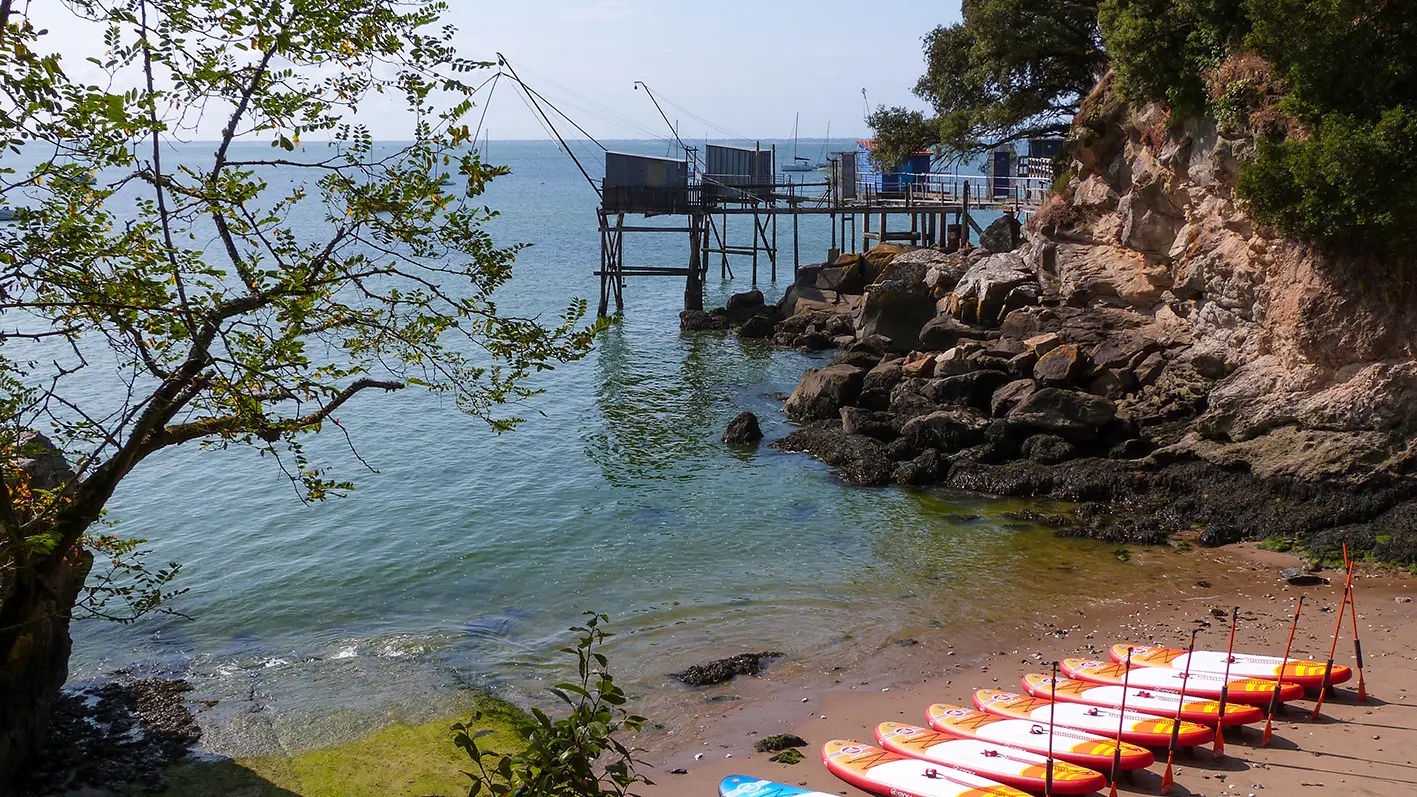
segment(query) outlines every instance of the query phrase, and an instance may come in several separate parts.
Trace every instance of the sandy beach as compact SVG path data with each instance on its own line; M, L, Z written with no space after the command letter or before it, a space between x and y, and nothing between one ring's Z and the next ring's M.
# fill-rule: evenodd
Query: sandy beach
M1191 629L1199 627L1198 649L1225 649L1230 607L1240 607L1236 651L1281 655L1299 595L1307 595L1294 646L1294 657L1326 660L1343 590L1342 571L1323 571L1330 584L1297 588L1278 579L1281 569L1300 564L1293 556L1262 551L1249 544L1180 554L1154 549L1135 553L1142 574L1154 560L1154 581L1140 601L1062 605L1047 611L1021 612L1015 621L920 639L910 646L890 646L849 670L822 670L739 679L702 706L687 730L644 740L645 759L654 763L656 785L643 790L646 795L710 795L724 775L743 774L853 797L862 793L829 774L818 760L821 744L836 738L873 742L872 729L883 720L924 725L925 708L936 701L967 705L978 687L1021 691L1020 678L1028 672L1046 672L1050 662L1069 656L1104 657L1107 646L1118 641L1152 642L1184 648ZM1242 737L1228 735L1224 758L1213 758L1208 747L1192 757L1177 756L1177 795L1203 796L1284 794L1417 795L1417 685L1410 681L1417 664L1417 580L1407 572L1360 566L1354 584L1364 656L1368 700L1356 702L1356 676L1325 702L1321 720L1311 723L1312 696L1296 702L1277 720L1271 745L1259 747L1260 726L1246 726ZM773 763L752 747L761 736L790 732L806 739L805 760L794 766ZM1125 793L1158 794L1166 755L1159 762L1120 789ZM1337 663L1353 665L1352 630L1346 617L1338 642Z

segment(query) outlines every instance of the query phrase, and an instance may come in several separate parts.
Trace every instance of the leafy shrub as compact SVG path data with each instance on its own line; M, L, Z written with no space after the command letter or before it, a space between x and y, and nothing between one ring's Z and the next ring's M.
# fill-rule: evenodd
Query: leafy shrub
M535 707L525 749L509 755L481 749L476 742L482 734L461 723L453 726L455 744L467 752L475 771L464 773L471 779L470 796L508 797L624 797L635 784L653 784L637 771L636 749L626 746L618 737L641 731L646 720L625 710L626 696L609 675L607 658L596 650L612 635L600 627L609 617L588 611L586 624L569 629L578 636L576 645L560 651L577 658L578 680L559 684L548 690L570 709L565 717L555 720Z
M1249 203L1255 217L1290 234L1324 242L1330 246L1400 257L1417 251L1417 137L1417 112L1401 106L1387 110L1375 125L1335 113L1324 118L1308 139L1277 142L1260 140L1255 159L1242 171L1236 192Z

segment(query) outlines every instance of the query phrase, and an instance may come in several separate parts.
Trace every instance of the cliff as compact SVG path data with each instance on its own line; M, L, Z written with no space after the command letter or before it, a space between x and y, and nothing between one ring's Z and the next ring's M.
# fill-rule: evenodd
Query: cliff
M1281 535L1322 551L1342 541L1386 559L1417 562L1417 484L1411 476L1417 454L1417 365L1413 358L1417 305L1400 268L1286 239L1255 224L1235 197L1234 186L1250 140L1226 135L1213 121L1172 122L1162 107L1128 108L1112 99L1105 82L1085 104L1071 142L1073 177L1017 235L1002 220L978 250L954 253L884 247L803 272L776 309L779 343L828 342L842 348L837 364L808 372L784 410L804 426L774 446L811 452L857 483L941 484L984 492L1061 497L1093 504L1070 522L1071 532L1121 540L1159 540L1179 532L1198 533L1205 544Z

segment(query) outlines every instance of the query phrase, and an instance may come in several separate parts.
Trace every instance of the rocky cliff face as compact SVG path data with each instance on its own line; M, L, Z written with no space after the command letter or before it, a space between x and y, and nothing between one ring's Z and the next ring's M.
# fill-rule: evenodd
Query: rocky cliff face
M1417 364L1412 355L1417 329L1417 292L1387 267L1282 238L1255 225L1237 202L1233 188L1248 141L1228 138L1209 122L1170 125L1163 109L1109 106L1105 86L1089 101L1074 149L1074 179L1025 227L1022 243L1002 230L979 249L956 253L884 247L803 273L778 306L777 342L831 344L842 349L835 365L808 373L784 409L804 426L774 446L813 453L856 483L944 484L983 492L1054 496L1098 504L1079 518L1074 532L1118 539L1158 540L1178 531L1201 531L1203 543L1285 534L1322 549L1341 540L1391 559L1417 562L1417 482L1409 475L1417 461Z
M1180 375L1198 395L1201 414L1170 447L1216 463L1245 464L1259 474L1297 478L1367 480L1407 471L1417 422L1417 364L1413 358L1417 319L1412 287L1380 265L1285 239L1257 226L1237 203L1233 189L1247 140L1225 138L1210 121L1169 129L1164 111L1154 106L1135 111L1117 108L1100 116L1101 135L1087 135L1076 151L1076 175L1064 197L1053 201L1030 227L1025 256L1036 270L1045 296L1067 307L1113 309L1132 315L1154 340L1164 341L1165 376L1189 366L1204 382ZM1121 403L1143 417L1174 380Z

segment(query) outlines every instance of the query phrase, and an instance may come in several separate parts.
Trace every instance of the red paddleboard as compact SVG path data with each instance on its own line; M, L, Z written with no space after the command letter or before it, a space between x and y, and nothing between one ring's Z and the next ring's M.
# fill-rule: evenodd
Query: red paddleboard
M887 751L966 771L1025 791L1042 792L1046 789L1047 757L1021 750L975 739L958 738L922 727L886 722L877 726L874 734L881 747ZM1054 760L1053 791L1055 795L1078 795L1091 793L1106 786L1106 778L1100 773L1059 760Z
M1150 667L1132 667L1128 676L1130 687L1179 693L1184 690L1185 695L1218 700L1227 682L1222 675L1200 672L1186 673L1168 668ZM1304 688L1298 684L1286 683L1280 688L1276 681L1233 677L1228 682L1228 701L1257 706L1267 706L1278 687L1281 702L1303 698ZM1067 658L1062 661L1061 668L1070 678L1108 685L1122 685L1126 665L1102 661Z
M934 704L928 710L929 725L935 730L949 735L996 743L1043 755L1048 755L1049 733L1047 725L1025 720L1003 718L972 709L944 704ZM1095 770L1110 770L1116 748L1121 747L1121 767L1124 771L1149 767L1156 760L1149 750L1094 734L1068 728L1053 729L1053 754L1055 758Z
M1085 731L1110 738L1117 738L1120 726L1120 739L1124 742L1147 747L1166 747L1176 726L1175 721L1128 710L1124 712L1116 709L1093 707L1059 701L1056 705L1047 699L993 690L976 690L974 697L976 707L988 713L1009 718L1027 720ZM1201 745L1213 741L1214 731L1204 726L1182 721L1177 736L1177 745L1184 747Z
M1291 659L1286 663L1281 657L1234 653L1229 659L1229 673L1231 677L1279 680L1280 666L1284 667L1283 682L1296 683L1307 689L1317 689L1322 685L1326 664L1311 660ZM1188 655L1186 650L1152 646L1131 646L1133 666L1160 667L1183 671L1189 666L1192 672L1225 673L1227 664L1225 652L1197 651ZM1334 664L1329 679L1330 685L1346 682L1353 676L1350 667ZM1111 647L1110 655L1115 662L1126 662L1128 644L1118 644Z
M992 780L963 771L944 767L884 750L874 746L845 740L833 740L824 745L821 755L824 764L832 774L852 785L872 793L894 797L1028 797L1025 793Z
M1126 692L1126 710L1174 719L1180 706L1182 720L1213 728L1219 716L1220 701L1188 696L1183 699L1175 693L1129 688ZM1059 677L1056 692L1057 701L1107 708L1121 708L1124 687L1098 684ZM1227 702L1222 726L1230 727L1259 722L1264 719L1264 712L1258 707ZM1042 674L1029 674L1023 677L1023 687L1031 695L1048 699L1053 692L1050 676Z

